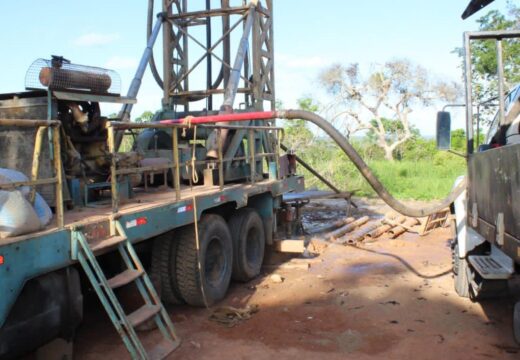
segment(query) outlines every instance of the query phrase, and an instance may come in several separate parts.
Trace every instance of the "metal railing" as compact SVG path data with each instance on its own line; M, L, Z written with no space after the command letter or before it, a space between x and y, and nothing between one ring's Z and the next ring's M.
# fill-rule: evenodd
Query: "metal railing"
M22 186L28 186L31 188L30 193L30 202L34 203L36 192L36 186L41 185L55 185L55 211L57 219L57 228L63 228L64 224L63 187L63 176L61 159L60 136L60 122L55 120L37 120L15 119L0 119L0 127L4 126L17 127L28 127L37 128L32 162L31 177L29 181L11 182L0 185L0 190L12 190ZM52 144L51 159L53 163L54 173L54 177L38 179L40 163L40 157L42 150L43 139L46 131L52 139Z
M218 171L218 183L221 191L224 187L224 163L238 161L248 161L250 165L250 181L253 185L256 180L256 166L257 160L272 157L276 164L276 178L279 179L280 169L280 156L281 140L284 134L284 129L280 127L268 126L244 126L222 125L202 125L192 126L185 124L139 123L107 122L108 135L107 139L109 152L111 159L110 173L111 185L112 209L113 214L117 214L119 210L120 200L118 185L118 177L125 175L138 174L171 170L173 175L173 185L176 201L181 200L180 172L182 165L190 169L192 174L196 171L196 165L217 165ZM117 160L116 131L136 130L137 129L171 129L172 143L172 160L169 164L128 168L118 168ZM196 129L197 127L215 130L218 132L217 159L193 160L181 164L179 154L179 130ZM220 135L222 130L247 130L248 155L224 158L223 151L223 146ZM257 153L256 149L255 134L268 131L275 131L276 147L275 152Z

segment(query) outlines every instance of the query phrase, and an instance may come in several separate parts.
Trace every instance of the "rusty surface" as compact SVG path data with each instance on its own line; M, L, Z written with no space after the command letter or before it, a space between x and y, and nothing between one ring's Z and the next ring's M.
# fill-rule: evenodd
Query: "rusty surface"
M40 70L39 76L39 80L41 84L52 89L87 89L97 93L106 93L110 87L112 83L110 76L106 74L98 74L75 70L74 70L45 67Z
M388 231L389 235L393 238L395 238L401 235L407 231L407 230L416 225L419 224L419 220L415 218L409 218L401 225L403 226L397 226L393 228Z
M379 227L380 227L381 223L380 221L375 221L371 223L366 225L350 235L349 238L348 242L351 243L356 243L364 240L365 237Z
M339 238L347 233L352 231L359 226L367 222L370 219L366 216L361 218L347 224L325 234L320 237L329 241L333 241Z

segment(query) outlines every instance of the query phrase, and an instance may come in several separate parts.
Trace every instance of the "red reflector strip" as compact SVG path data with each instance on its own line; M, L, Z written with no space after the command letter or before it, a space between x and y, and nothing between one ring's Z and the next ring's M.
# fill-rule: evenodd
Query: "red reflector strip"
M0 255L0 265L3 265L4 263L4 256L2 255Z
M177 213L182 213L190 211L194 210L193 209L193 204L189 204L178 208L177 211Z
M141 217L136 219L137 225L138 226L142 225L146 225L147 223L147 218L145 217Z

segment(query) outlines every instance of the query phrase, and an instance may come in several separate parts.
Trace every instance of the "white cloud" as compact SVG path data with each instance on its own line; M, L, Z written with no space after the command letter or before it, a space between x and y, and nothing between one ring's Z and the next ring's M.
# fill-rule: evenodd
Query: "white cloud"
M120 35L116 33L105 33L107 34L99 33L88 33L78 37L74 40L74 44L78 46L83 46L87 47L92 46L106 45L112 43L116 41L120 38Z
M137 59L131 57L111 56L107 61L104 66L105 67L109 69L122 70L130 69L131 70L135 70L137 67L138 63Z

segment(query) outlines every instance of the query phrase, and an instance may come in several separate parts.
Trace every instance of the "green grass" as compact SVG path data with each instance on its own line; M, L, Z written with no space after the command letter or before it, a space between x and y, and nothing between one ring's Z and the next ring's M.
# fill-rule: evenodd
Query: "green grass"
M430 159L425 159L414 161L407 160L390 162L385 160L378 160L368 161L368 165L393 196L399 199L432 200L444 198L450 191L456 178L466 172L465 160L447 153L437 153ZM308 156L308 154L302 154L303 158L313 165L325 177L342 190L358 190L355 195L360 196L376 197L375 193L351 162L344 155L334 151L330 155L326 151L321 153L319 157ZM305 174L307 187L317 187L325 190L327 187L300 166L298 172Z

